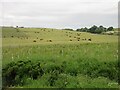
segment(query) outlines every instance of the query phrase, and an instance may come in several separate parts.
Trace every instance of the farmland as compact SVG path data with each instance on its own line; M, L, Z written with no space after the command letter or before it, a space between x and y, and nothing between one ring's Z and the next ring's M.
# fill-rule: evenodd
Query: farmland
M116 35L108 35L94 34L83 32L71 31L55 29L47 28L20 28L4 27L2 30L2 35L3 61L2 59L3 67L3 83L5 87L32 88L117 88L119 87L118 80L118 71L119 69L117 64L118 62L118 36ZM6 80L7 78L8 82L4 80ZM13 77L11 76L16 75Z

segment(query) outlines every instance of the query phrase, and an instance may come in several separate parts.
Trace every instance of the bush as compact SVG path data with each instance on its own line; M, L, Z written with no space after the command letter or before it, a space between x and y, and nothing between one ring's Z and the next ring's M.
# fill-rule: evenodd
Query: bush
M4 67L2 71L3 71L3 79L4 83L3 81L3 86L7 86L14 85L12 86L17 85L23 85L24 83L24 78L27 77L25 78L30 77L33 79L37 79L38 76L42 76L44 72L43 71L41 67L39 62L37 62L37 64L30 61L19 61L17 62L13 62L9 63L6 67Z
M39 78L43 78L40 76L44 76L48 75L46 79L47 81L48 86L52 87L57 86L61 88L66 87L67 87L67 84L70 83L67 78L67 76L72 77L78 77L79 74L91 77L92 78L104 77L114 81L118 82L118 73L119 69L118 67L118 63L114 61L109 62L105 62L94 60L92 57L92 60L82 60L72 61L74 60L68 61L64 61L58 64L57 62L57 65L54 61L53 63L51 62L46 63L42 62L42 68L41 66L41 62L37 62L25 61L12 62L7 65L3 68L3 86L9 86L24 85L28 77L29 79L35 80ZM73 86L76 87L78 86ZM72 80L74 80L73 78ZM77 85L76 83L75 85Z

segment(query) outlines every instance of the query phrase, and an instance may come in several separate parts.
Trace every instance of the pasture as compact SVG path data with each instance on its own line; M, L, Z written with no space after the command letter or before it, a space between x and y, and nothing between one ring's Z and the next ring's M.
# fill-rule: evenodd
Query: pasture
M109 43L116 42L118 41L118 37L114 35L105 35L93 34L82 32L71 31L63 30L52 29L46 28L48 29L44 28L11 28L7 27L9 28L3 28L3 33L2 31L3 37L2 35L3 39L3 46L18 45L30 45L45 44L43 45L49 44L70 44L74 43L72 44L88 43ZM91 38L93 40L90 42L91 41L87 40ZM34 39L36 42L37 43L33 43ZM49 39L50 41L51 39L52 43L50 43Z
M3 61L2 59L3 67L3 85L6 87L17 87L22 88L20 87L29 88L117 88L119 87L118 80L118 71L119 69L117 65L118 61L118 36L114 35L106 35L94 34L83 32L72 31L62 30L47 28L16 28L4 27L2 31L2 35ZM11 74L15 74L14 78ZM9 82L5 81L7 78Z

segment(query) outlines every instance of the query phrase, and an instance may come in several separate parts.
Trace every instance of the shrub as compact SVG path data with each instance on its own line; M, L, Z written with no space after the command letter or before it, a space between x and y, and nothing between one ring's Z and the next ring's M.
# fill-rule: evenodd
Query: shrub
M47 74L47 78L46 78L48 82L47 83L48 86L53 86L51 87L57 86L61 88L63 87L67 87L67 86L70 82L67 81L67 76L72 77L76 77L80 74L91 77L92 78L104 77L114 81L118 82L118 73L119 69L118 67L118 63L114 61L108 62L103 61L105 62L98 61L92 58L92 60L84 60L86 59L74 61L72 60L66 61L60 62L62 63L57 64L54 62L50 62L42 64L42 68L41 66L41 62L37 62L25 61L12 62L8 64L4 67L3 68L3 81L3 86L7 86L24 85L28 77L29 78L33 80L40 78L45 75L46 76ZM78 86L73 86L76 87Z
M28 77L31 77L33 79L37 79L38 76L42 76L44 72L43 71L41 67L40 62L34 63L30 61L20 61L16 62L12 62L7 65L6 64L6 68L5 66L2 71L3 71L3 79L4 83L3 81L3 86L18 85L23 85L24 83L24 79Z

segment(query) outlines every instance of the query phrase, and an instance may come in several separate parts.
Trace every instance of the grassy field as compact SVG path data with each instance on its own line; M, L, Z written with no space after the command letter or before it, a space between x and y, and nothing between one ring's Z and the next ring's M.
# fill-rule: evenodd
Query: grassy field
M50 29L40 28L42 29L36 28L16 28L18 29L12 28L3 28L3 46L18 45L23 45L44 44L44 45L49 44L68 44L72 43L76 44L76 43L78 44L83 43L106 43L117 42L118 37L114 35L106 35L92 34L83 32L69 31L64 30ZM88 40L89 39L91 38L93 40L90 42ZM52 40L52 43L48 41L51 40ZM34 44L33 41L36 40L36 41ZM87 40L83 40L84 39L85 39Z
M16 28L4 27L2 31L3 39L2 38L3 44L3 52L2 50L3 56L3 83L5 87L9 86L10 87L14 87L41 88L57 88L55 87L62 88L117 88L119 87L118 80L118 71L119 69L117 64L118 62L118 36L114 35L107 35L93 34L82 32L70 31L45 28Z

